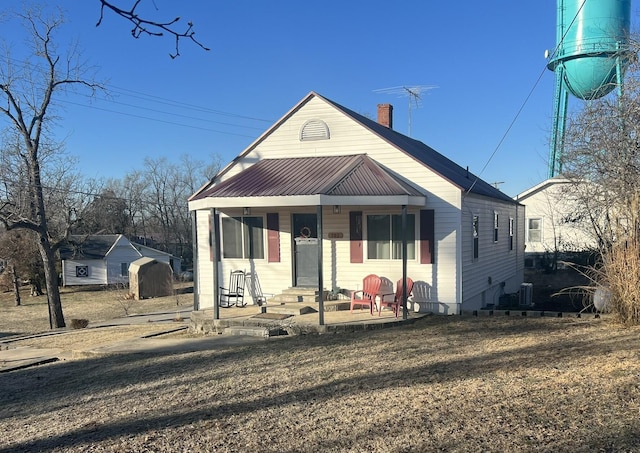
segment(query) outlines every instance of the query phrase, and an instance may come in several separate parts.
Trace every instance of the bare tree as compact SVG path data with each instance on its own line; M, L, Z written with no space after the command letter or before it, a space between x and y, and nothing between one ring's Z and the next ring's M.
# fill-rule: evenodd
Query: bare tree
M193 24L190 20L183 31L178 31L175 27L181 19L180 16L168 21L158 21L145 18L138 14L138 8L143 0L135 0L129 9L122 8L115 5L113 1L99 0L101 5L100 10L100 16L96 26L99 26L103 22L105 9L110 10L133 24L131 33L134 38L138 38L143 35L154 36L162 36L166 33L172 36L175 40L175 53L169 55L172 59L180 55L179 47L180 39L186 39L191 41L206 51L211 50L196 39Z
M89 79L90 68L82 60L77 46L73 45L63 51L59 49L55 39L56 33L64 23L62 14L48 15L39 7L33 7L15 15L21 20L30 39L29 57L18 64L7 55L7 64L0 66L0 92L1 96L0 112L8 122L10 135L20 140L11 141L11 152L7 156L13 156L20 165L15 180L4 179L4 190L0 192L0 221L7 230L23 228L33 231L38 237L37 245L44 268L51 328L65 327L57 277L55 253L65 234L57 229L66 222L59 219L61 217L68 222L72 220L73 212L56 212L55 220L49 218L43 166L47 157L56 155L60 148L47 141L50 124L54 123L55 98L76 87L94 90L102 87ZM49 196L55 196L52 190Z
M131 231L129 237L146 245L152 246L182 257L185 264L191 260L192 250L191 221L188 210L187 199L201 186L215 175L219 168L219 157L211 156L208 163L182 154L178 163L173 163L164 157L148 158L144 159L144 168L127 174L120 184L114 181L109 184L116 196L126 201L127 205L126 209L131 221Z
M0 236L0 255L7 263L7 267L3 273L7 286L13 288L15 304L17 306L21 306L21 297L20 289L22 280L28 280L31 285L31 295L41 295L42 281L43 273L41 260L39 258L33 232L27 230L22 229L3 232Z
M613 304L624 323L640 324L640 266L626 266L630 263L637 263L640 246L640 156L640 66L635 56L640 48L636 38L630 45L628 55L629 66L621 92L615 91L608 96L586 103L583 109L571 118L568 124L563 161L564 174L575 182L576 210L591 220L592 229L600 246L600 259L598 267L594 269L594 283L610 288Z

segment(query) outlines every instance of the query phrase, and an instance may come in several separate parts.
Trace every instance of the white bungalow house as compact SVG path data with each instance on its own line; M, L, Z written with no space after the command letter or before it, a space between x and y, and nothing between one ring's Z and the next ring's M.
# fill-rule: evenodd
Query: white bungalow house
M101 285L123 283L129 283L129 265L142 257L149 257L170 264L176 273L180 268L180 259L164 252L130 242L126 237L120 234L109 234L105 235L73 235L69 237L67 244L60 248L60 256L62 263L62 286L89 285Z
M576 200L577 195L577 188L574 182L560 175L547 179L517 195L514 199L526 207L525 240L525 267L534 268L549 266L556 260L567 259L569 255L597 249L597 244L589 216L583 215Z
M421 142L392 130L392 105L378 105L378 122L366 118L312 91L188 200L194 224L194 309L212 308L217 298L218 288L227 284L231 270L244 270L258 276L263 292L277 294L290 287L313 287L319 290L359 289L366 274L378 274L394 282L406 275L415 281L410 309L445 314L455 314L497 303L500 294L517 292L523 280L524 208L511 198Z

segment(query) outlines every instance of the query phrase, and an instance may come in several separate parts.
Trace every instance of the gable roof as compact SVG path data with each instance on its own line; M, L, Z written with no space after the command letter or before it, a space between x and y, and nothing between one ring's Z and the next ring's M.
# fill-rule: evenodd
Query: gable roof
M153 253L157 255L161 255L169 257L175 259L182 259L170 253L142 244L130 240L132 246L142 254L140 255L146 256L145 253Z
M456 163L422 142L409 137L355 112L335 102L316 94L316 95L366 127L392 145L440 175L464 191L512 202L514 200L490 184L486 182Z
M106 235L70 235L66 243L60 249L60 255L61 259L74 259L81 260L104 259L122 238L130 244L128 240L121 234L108 234Z
M383 168L366 154L356 155L274 159L264 159L217 185L203 191L192 198L194 200L210 197L255 197L317 195L350 196L392 196L401 195L422 197L423 194Z
M557 184L567 184L571 182L569 179L561 175L558 175L551 178L547 179L515 196L515 199L520 202L546 189L547 188Z
M436 173L456 186L462 191L485 196L513 203L513 199L496 188L420 141L413 139L382 125L351 110L312 91L270 128L266 131L247 148L219 172L210 182L206 184L188 200L192 201L206 197L205 193L209 193L212 197L216 188L211 186L222 176L228 172L241 158L250 152L276 129L312 99L317 98L324 101L366 128L402 152L410 156L418 162ZM282 161L291 161L291 159L278 159Z

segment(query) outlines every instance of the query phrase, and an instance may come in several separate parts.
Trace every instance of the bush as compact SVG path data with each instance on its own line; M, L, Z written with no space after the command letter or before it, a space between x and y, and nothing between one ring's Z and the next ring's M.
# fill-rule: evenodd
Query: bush
M640 325L640 262L638 258L640 254L640 240L630 240L616 244L602 256L601 285L609 290L611 297L610 303L612 312L618 321L626 325Z
M71 328L74 329L82 329L87 327L89 323L90 322L86 319L71 319Z

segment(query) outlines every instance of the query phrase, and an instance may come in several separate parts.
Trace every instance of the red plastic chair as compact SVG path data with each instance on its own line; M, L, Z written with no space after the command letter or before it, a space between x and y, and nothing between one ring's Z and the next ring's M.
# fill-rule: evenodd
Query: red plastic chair
M381 296L381 298L378 309L379 317L384 306L391 308L394 311L395 317L398 317L401 309L403 305L403 283L402 279L399 279L396 286L396 289L393 300L385 300L385 296ZM407 298L412 292L414 283L411 278L407 278L406 294ZM390 294L386 296L392 296Z
M379 294L381 279L376 274L371 274L363 279L363 289L351 292L351 297L350 312L353 313L354 306L359 305L361 309L365 306L369 308L370 314L373 315L373 308L375 304L375 299Z

